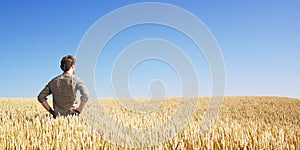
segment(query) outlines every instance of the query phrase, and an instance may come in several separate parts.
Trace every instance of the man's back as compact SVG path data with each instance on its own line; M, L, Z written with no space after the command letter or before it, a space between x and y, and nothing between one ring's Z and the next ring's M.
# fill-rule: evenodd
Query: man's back
M76 83L74 79L73 80L74 76L69 74L62 74L54 79L49 83L50 89L52 93L53 97L53 106L56 113L60 111L61 115L67 115L68 113L69 108L72 107L75 101L76 95Z

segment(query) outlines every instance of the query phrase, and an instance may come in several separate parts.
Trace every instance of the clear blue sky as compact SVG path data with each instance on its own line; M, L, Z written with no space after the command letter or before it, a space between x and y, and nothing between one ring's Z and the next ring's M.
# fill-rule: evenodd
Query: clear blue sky
M202 20L210 30L219 44L224 58L226 70L226 88L225 95L268 95L294 97L300 98L300 2L296 0L281 1L277 0L231 1L188 1L156 1L173 4L188 10ZM0 65L0 97L35 97L48 81L61 73L59 66L60 59L65 55L70 54L74 55L81 39L90 26L103 16L111 11L123 6L144 1L108 1L54 0L44 1L30 0L22 1L9 0L0 2L0 48L1 52ZM130 77L130 83L131 89L136 96L147 96L147 84L150 80L157 77L165 80L166 84L177 83L176 75L167 65L154 61L149 61L137 66ZM101 97L111 97L110 82L105 74L105 64L112 60L106 58L112 56L109 50L104 50L103 55L99 58L96 70L97 77L95 80ZM200 53L195 55L191 50L186 50L188 54L192 55L198 72L203 89L203 95L209 94L209 72L204 60ZM171 91L177 91L176 86L170 85ZM160 70L164 70L155 74L152 70ZM142 37L147 37L147 31ZM173 96L171 92L166 96ZM135 30L142 30L137 27ZM152 28L147 26L143 28ZM122 38L121 34L118 38Z

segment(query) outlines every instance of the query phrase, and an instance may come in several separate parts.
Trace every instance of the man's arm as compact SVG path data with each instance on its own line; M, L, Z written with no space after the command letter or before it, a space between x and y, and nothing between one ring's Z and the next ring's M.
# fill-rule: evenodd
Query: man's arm
M89 98L87 89L85 85L82 80L78 78L77 80L77 84L76 88L80 91L81 96L80 99L81 101L79 107L74 109L72 109L80 113L81 113L85 105Z
M51 94L51 91L49 85L46 85L44 89L40 92L38 96L38 100L47 111L50 112L55 118L55 114L53 110L49 105L47 101L47 96Z
M54 111L49 105L47 101L42 101L41 103L44 108L51 114L52 114L55 119L56 115Z
M50 84L46 85L44 89L39 93L38 97L37 97L39 102L42 103L42 102L47 100L47 96L51 94L51 91L49 85Z
M51 109L52 109L49 105L47 101L42 101L41 103L44 108L48 111Z

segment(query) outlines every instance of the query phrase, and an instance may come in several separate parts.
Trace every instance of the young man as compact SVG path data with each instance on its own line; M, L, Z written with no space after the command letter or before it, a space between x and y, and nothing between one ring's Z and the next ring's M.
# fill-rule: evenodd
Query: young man
M52 114L55 119L57 115L64 116L68 115L72 115L73 112L77 112L79 115L82 111L84 106L88 100L88 92L86 87L84 83L81 79L74 75L75 73L75 60L73 56L69 55L62 58L60 67L63 71L63 74L60 75L51 80L39 94L38 96L38 100L46 110ZM81 98L81 102L78 108L75 108L74 105L76 97L77 90L79 90L81 95L80 100ZM50 107L47 101L47 96L49 95L52 94L53 98L53 104L54 110Z

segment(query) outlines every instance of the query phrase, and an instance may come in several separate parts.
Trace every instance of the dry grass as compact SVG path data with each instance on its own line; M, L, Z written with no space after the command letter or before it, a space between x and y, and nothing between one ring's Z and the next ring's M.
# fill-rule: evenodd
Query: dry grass
M157 140L157 145L150 147L142 144L143 148L154 149L300 149L300 100L296 99L277 97L226 97L215 125L204 132L201 127L202 119L209 101L208 98L202 98L198 100L200 105L196 113L187 126L171 139L163 143ZM79 117L61 117L57 119L51 119L36 99L0 99L0 149L125 149L121 147L127 141L120 141L117 143L110 142L106 131L115 130L107 126L103 129L98 130L100 134L96 134L90 127L90 122L85 122L83 118ZM171 98L162 102L161 106L156 111L145 114L130 111L121 106L116 100L110 99L102 99L100 104L105 110L111 119L123 126L138 129L148 129L162 124L168 120L174 113L179 104L178 99ZM90 102L83 115L89 115L87 109L92 107L93 103ZM149 103L138 107L149 107L153 104ZM101 117L99 121L104 122L108 118ZM93 114L91 118L97 116L101 116L101 114ZM135 136L139 139L139 135L131 135L128 131L129 136ZM159 135L152 135L154 137ZM140 145L134 146L139 147Z

